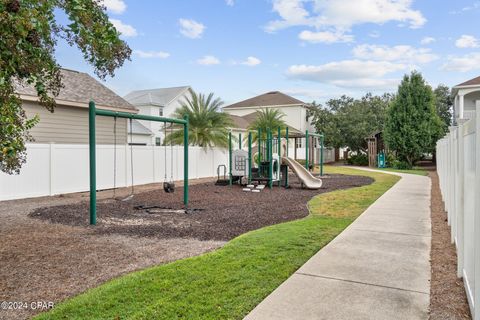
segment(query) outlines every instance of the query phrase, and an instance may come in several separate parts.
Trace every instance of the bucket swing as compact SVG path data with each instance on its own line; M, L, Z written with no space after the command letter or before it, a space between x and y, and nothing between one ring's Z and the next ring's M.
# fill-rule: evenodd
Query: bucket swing
M171 162L170 179L171 180L167 181L167 147L165 144L165 172L163 186L164 192L169 193L174 193L175 189L175 184L173 180L173 142L172 138L173 130L173 125L171 125L170 137L170 146ZM166 126L166 122L164 125L164 137L166 138L167 131Z

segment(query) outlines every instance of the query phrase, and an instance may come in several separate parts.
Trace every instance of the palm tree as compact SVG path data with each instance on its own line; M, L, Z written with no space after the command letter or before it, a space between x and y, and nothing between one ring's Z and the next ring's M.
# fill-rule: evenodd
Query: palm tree
M257 142L258 129L261 129L261 138L264 139L266 138L266 134L268 129L275 135L279 127L284 135L286 124L283 118L286 115L278 109L263 109L257 112L257 118L252 122L248 128L249 130L253 131L252 136L252 142Z
M233 122L229 115L219 111L224 102L219 98L214 98L214 93L210 93L207 97L203 94L190 90L191 98L187 98L175 111L173 115L176 118L183 119L185 115L188 115L189 121L189 144L206 148L215 146L224 148L228 147L228 138L229 128L233 127ZM179 145L183 145L183 130L173 130L165 138L164 144L167 145L171 143Z

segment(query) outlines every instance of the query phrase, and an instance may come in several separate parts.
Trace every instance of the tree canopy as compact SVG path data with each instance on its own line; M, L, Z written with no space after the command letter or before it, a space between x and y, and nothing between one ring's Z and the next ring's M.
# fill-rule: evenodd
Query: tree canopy
M448 126L450 126L452 121L452 117L453 97L451 91L449 87L443 84L439 84L433 92L435 97L435 104L437 114L443 122L442 129L445 134L448 130Z
M442 122L436 111L435 104L435 97L431 87L427 84L420 73L414 71L409 75L405 75L400 85L396 96L388 110L384 133L386 143L391 150L395 152L399 160L407 162L410 166L424 153L434 152L436 142L442 134Z
M322 132L325 136L325 145L338 148L343 147L347 147L354 151L364 151L368 148L365 138L374 132L383 130L387 108L392 99L392 95L388 94L377 96L369 93L359 99L355 99L344 95L337 99L331 99L327 101L325 107L319 104L312 103L311 113L313 114L312 124L316 127L317 132Z
M53 112L55 107L55 99L62 86L60 68L54 56L56 44L59 39L67 41L71 46L75 45L81 52L84 58L94 69L95 74L102 79L108 76L114 76L114 71L130 58L131 50L126 43L119 38L119 33L108 19L105 9L97 0L0 0L0 170L9 173L18 173L26 157L25 143L32 139L28 132L39 120L35 118L27 119L19 98L15 91L16 85L30 85L35 88L41 105ZM59 12L64 13L69 22L64 25L57 22L56 17Z
M186 98L180 107L176 109L173 116L182 120L187 115L189 120L189 144L199 146L204 148L216 146L217 147L227 148L229 143L228 138L229 129L233 126L233 122L229 115L220 111L220 107L224 104L220 98L214 98L214 93L210 93L207 97L203 94L198 94L194 91L190 90L191 98ZM183 131L178 129L167 135L164 142L167 145L171 143L181 145L183 144Z
M258 138L258 129L262 130L261 131L261 139L266 138L267 130L270 130L274 135L277 131L279 127L283 133L286 127L286 123L283 119L284 113L277 109L270 108L266 108L256 112L257 116L255 120L249 125L248 129L253 131L252 136L252 142L256 142Z

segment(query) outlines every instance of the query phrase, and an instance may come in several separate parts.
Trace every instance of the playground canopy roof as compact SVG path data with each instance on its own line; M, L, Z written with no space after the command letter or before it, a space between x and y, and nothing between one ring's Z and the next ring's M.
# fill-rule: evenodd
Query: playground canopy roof
M76 71L67 69L61 69L62 83L64 86L55 100L60 105L88 108L89 100L95 100L98 109L104 109L135 113L139 112L135 107L114 92L86 73ZM16 91L22 100L33 101L38 101L38 97L35 88L31 85L23 85L17 84Z

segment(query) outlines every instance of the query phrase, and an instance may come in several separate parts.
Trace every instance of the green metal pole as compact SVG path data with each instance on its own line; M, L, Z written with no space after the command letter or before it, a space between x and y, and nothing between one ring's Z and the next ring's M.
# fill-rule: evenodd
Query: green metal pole
M189 122L188 115L185 115L184 118L185 122L184 127L184 205L188 207L189 193L189 185L188 187L189 179L188 167L189 161L189 135L188 137L189 129Z
M229 185L232 185L232 150L232 134L230 130L229 135Z
M279 165L280 167L281 159L281 131L280 127L278 127L277 132L277 152L279 160L279 164L278 162L277 167L278 165L277 169L280 170ZM282 185L281 184L281 180L279 179L278 180L278 186ZM279 174L278 173L278 178L279 178Z
M260 164L262 159L261 154L261 128L258 128L257 140L258 150L258 164L260 170Z
M321 146L320 161L320 175L323 176L323 172L324 152L324 136L322 135L320 139Z
M306 158L305 166L308 171L309 169L309 134L307 129L306 132L305 136L306 142L305 154Z
M248 181L249 185L251 183L252 167L252 134L253 133L249 132L248 137Z
M286 130L286 155L285 155L288 159L289 143L289 129L287 125ZM285 180L285 187L288 187L288 166L287 168L287 174Z
M267 136L267 150L269 165L269 188L271 189L273 186L273 151L273 143L272 134L270 130L271 129L268 129Z
M89 151L90 185L90 225L96 225L96 142L95 119L96 115L95 110L95 104L92 100L89 103Z
M242 147L242 135L243 134L239 133L239 148L241 151Z

